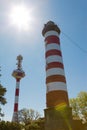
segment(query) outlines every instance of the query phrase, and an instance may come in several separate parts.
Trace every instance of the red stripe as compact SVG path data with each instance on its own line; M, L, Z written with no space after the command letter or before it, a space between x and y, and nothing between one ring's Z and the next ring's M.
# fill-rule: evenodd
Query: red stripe
M23 76L23 73L22 72L18 72L17 75L18 76Z
M15 94L17 96L19 96L19 89L17 87Z
M60 106L61 106L63 102L64 105L64 103L68 105L69 105L68 97L68 93L66 91L60 90L56 90L58 91L52 91L46 94L47 103L47 107L51 107L59 105Z
M45 57L47 58L49 56L53 55L57 55L62 56L61 53L61 51L54 49L52 50L50 50L46 52Z
M58 62L50 62L52 63L48 63L46 67L46 71L47 70L51 68L60 68L64 69L64 67L62 63Z
M49 36L45 38L45 42L48 44L52 43L56 43L60 44L59 38L56 36Z
M20 78L17 78L16 81L19 82L20 80Z
M61 75L50 75L52 76L48 76L46 79L46 83L57 82L62 82L66 83L66 81L65 76Z
M18 110L18 105L19 104L15 103L14 108L14 112L17 112Z

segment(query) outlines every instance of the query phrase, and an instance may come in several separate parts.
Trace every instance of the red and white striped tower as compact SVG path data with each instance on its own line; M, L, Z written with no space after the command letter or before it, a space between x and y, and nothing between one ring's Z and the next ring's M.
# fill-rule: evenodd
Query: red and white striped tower
M46 126L46 130L56 130L63 129L61 125L59 128L58 124L61 124L60 117L57 116L60 114L54 114L56 113L60 113L59 111L55 112L54 110L56 109L58 110L59 106L64 106L62 105L69 107L68 93L67 91L66 80L64 70L63 60L62 55L60 44L60 38L59 40L60 30L59 28L54 22L50 21L48 23L44 25L44 27L42 31L42 34L45 38L45 50L46 66L46 87L47 91L46 92L46 104L47 108L45 110ZM58 123L57 121L58 119Z
M49 21L45 26L42 33L45 38L45 43L46 51L45 55L46 59L46 78L47 94L46 93L47 101L47 107L52 107L57 105L61 103L66 103L67 105L69 104L68 101L68 97L66 84L66 80L64 70L64 68L62 56L60 45L60 41L59 37L60 31L59 27L56 25L51 21Z
M18 62L17 65L17 69L13 71L12 75L16 80L16 86L15 95L14 108L13 116L12 121L14 122L18 122L18 107L19 95L19 91L20 83L21 77L22 79L25 75L25 73L22 69L22 67L21 63L23 59L24 58L20 55L18 56L17 57Z

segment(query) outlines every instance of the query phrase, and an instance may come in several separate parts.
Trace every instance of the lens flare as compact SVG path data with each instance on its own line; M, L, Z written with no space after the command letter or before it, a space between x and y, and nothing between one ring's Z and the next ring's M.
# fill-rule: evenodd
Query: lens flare
M9 17L10 15L10 22L11 24L16 26L17 28L23 30L21 29L25 30L28 30L29 28L29 26L32 20L31 11L32 10L30 10L24 5L16 5L12 6L10 13Z

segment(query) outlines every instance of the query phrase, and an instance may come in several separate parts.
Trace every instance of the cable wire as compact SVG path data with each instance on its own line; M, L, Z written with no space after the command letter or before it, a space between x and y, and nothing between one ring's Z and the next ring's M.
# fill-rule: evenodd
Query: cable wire
M70 40L72 44L73 44L78 48L84 53L87 54L87 50L84 49L80 47L76 41L75 41L69 36L63 32L62 33L63 35Z

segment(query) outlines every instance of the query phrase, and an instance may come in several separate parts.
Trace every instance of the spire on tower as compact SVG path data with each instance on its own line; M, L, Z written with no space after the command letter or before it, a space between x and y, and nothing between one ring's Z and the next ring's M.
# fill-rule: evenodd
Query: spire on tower
M17 67L18 69L22 69L22 62L23 58L20 54L18 57L17 55L18 64L17 62Z
M20 79L24 77L25 75L25 73L22 69L22 63L23 57L20 55L17 56L17 61L18 61L16 65L17 65L17 69L13 71L12 76L17 79L18 77Z

